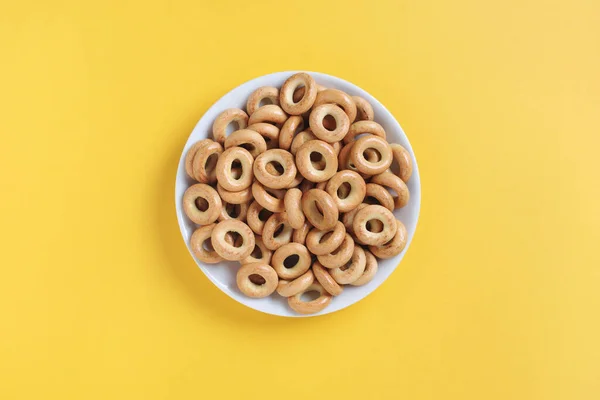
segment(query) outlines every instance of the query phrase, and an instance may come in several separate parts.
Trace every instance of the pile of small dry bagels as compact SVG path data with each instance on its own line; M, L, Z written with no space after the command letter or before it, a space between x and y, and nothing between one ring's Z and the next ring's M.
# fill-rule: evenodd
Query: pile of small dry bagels
M205 263L217 263L223 260L239 261L241 265L237 273L237 286L247 296L258 298L269 296L275 291L288 299L289 306L298 313L306 314L318 312L330 304L333 296L341 295L344 285L363 285L371 281L378 269L378 260L393 257L404 249L407 239L406 227L391 214L394 209L405 206L410 198L406 184L412 173L411 155L401 145L388 143L383 127L374 121L373 109L365 99L321 86L307 73L297 73L288 78L281 88L262 87L254 91L247 100L246 110L228 108L215 119L212 129L213 139L204 139L194 144L186 154L185 165L187 174L198 182L187 189L183 197L183 210L192 222L201 226L192 234L190 246L198 260ZM316 300L304 301L301 296L307 292L319 292ZM232 122L240 128L227 136L226 129Z

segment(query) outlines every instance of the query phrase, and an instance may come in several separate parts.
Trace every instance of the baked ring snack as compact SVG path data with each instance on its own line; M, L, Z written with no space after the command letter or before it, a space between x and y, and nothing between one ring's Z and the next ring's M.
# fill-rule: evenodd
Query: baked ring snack
M186 190L183 196L183 209L186 215L195 223L201 225L207 225L216 221L221 213L222 206L222 202L216 190L206 184L199 183L191 186Z
M292 240L296 243L305 244L306 238L309 232L312 227L308 222L305 222L300 228L293 231Z
M312 189L302 195L302 209L307 220L316 228L320 230L325 230L333 228L338 220L339 213L333 200L327 192L319 189Z
M367 193L367 186L363 178L356 172L349 170L343 170L338 172L327 182L326 191L331 196L339 211L340 212L347 212L352 210L362 203Z
M198 149L207 143L213 142L209 139L203 139L193 144L187 152L185 159L185 169L187 174L190 178L195 179L193 171L193 160L197 153Z
M390 144L392 151L394 163L395 161L398 165L398 171L397 175L406 183L410 178L412 174L413 167L412 166L412 160L410 155L406 149L402 145L395 143Z
M386 139L386 135L385 131L381 125L374 121L362 121L354 122L350 127L347 135L344 137L343 142L346 144L350 143L355 140L358 135L369 134L377 136Z
M296 154L296 166L304 178L313 182L323 182L328 180L337 172L338 166L338 161L332 146L325 142L320 140L311 140L304 143L298 150ZM311 160L315 155L319 155L324 164L317 165Z
M243 129L247 127L249 118L247 113L242 110L235 108L231 108L222 112L215 120L213 124L212 129L214 140L220 144L224 143L227 136L226 131L227 126L232 122L237 123L239 129Z
M297 132L303 131L304 127L304 121L302 117L298 116L290 116L284 123L280 130L279 137L279 148L285 150L289 150L291 146L293 139Z
M332 297L319 283L313 282L307 289L288 298L288 305L295 311L301 314L309 314L316 313L322 310L331 303ZM302 294L312 291L315 291L319 293L319 297L317 299L309 301L303 301L301 298Z
M287 220L287 215L284 211L283 213L275 213L265 222L262 233L263 242L268 249L272 250L276 250L280 247L290 242L292 238L293 230Z
M223 151L222 145L209 139L208 141L203 141L203 143L197 150L192 161L192 172L195 179L201 183L212 184L217 181L216 172L216 166L219 158Z
M340 90L330 88L319 92L318 91L313 107L317 107L323 104L335 104L344 110L349 119L349 123L353 123L357 115L357 108L355 103L351 96Z
M366 188L365 203L370 204L378 204L383 206L387 208L388 210L393 211L395 207L394 200L392 196L389 191L382 186L375 183L367 183Z
M290 297L303 292L309 288L313 284L314 280L314 275L312 270L307 270L305 273L291 281L284 280L280 280L277 289L278 294L284 297Z
M287 191L284 197L284 202L285 212L287 213L288 219L290 226L294 229L300 229L305 221L305 217L301 207L302 191L296 188L292 188Z
M378 205L368 205L357 212L352 223L353 231L354 235L363 243L367 245L373 245L377 246L382 245L392 239L396 231L395 217L389 210L382 206ZM382 229L377 232L374 230L369 230L367 223L373 220L379 220L383 225Z
M350 159L360 173L371 175L379 174L387 170L390 166L392 162L392 153L390 145L388 144L386 140L374 135L367 135L355 141L349 153ZM380 156L379 160L373 161L367 159L365 152L370 149L375 150Z
M355 286L361 286L366 284L370 282L374 277L378 270L378 264L375 256L368 250L364 250L366 261L365 268L361 276L356 280L350 283L350 285Z
M246 104L246 108L248 115L252 115L257 109L261 107L261 103L265 101L269 101L269 104L279 105L279 89L275 87L269 86L264 86L257 89L249 96Z
M287 280L295 279L310 269L312 262L310 253L304 245L297 243L290 242L279 247L274 253L272 259L272 265L280 278Z
M361 246L355 246L349 265L345 265L341 267L334 268L329 271L331 275L338 284L350 284L361 277L365 269L366 263L366 259L364 251Z
M246 221L247 217L247 212L249 207L249 203L231 204L227 202L223 202L221 210L218 221L228 220L229 219L234 219L242 221Z
M324 230L312 229L308 234L306 238L306 246L313 255L324 255L329 254L336 250L341 245L343 240L344 240L346 231L344 225L338 221L332 229Z
M278 283L278 277L272 267L267 264L258 262L258 263L243 264L236 274L236 282L239 289L242 293L249 297L256 298L262 298L270 295L276 290Z
M399 177L388 171L383 172L383 173L373 176L371 180L372 183L375 183L385 187L388 187L396 192L397 195L394 198L394 203L396 208L400 208L405 206L409 202L410 196L409 190L405 183Z
M317 261L313 265L312 270L314 274L315 278L322 286L327 292L333 296L339 296L343 291L343 287L339 285L331 275L329 270L325 268Z
M248 120L248 124L251 125L259 123L283 124L287 120L288 116L287 115L280 106L272 104L263 106L258 109L252 114Z
M263 228L265 223L272 214L273 216L273 212L265 208L259 203L257 201L253 201L250 205L248 209L246 217L248 225L252 229L254 233L258 235L262 235Z
M297 152L300 147L305 143L311 140L317 140L317 137L309 130L304 130L296 135L293 139L291 144L290 151L295 156Z
M223 258L213 249L211 244L209 249L205 248L205 242L209 242L206 245L210 244L210 239L213 229L216 224L212 224L203 226L195 230L190 239L190 248L197 259L204 263L213 264L223 261Z
M293 182L296 177L297 171L294 159L291 153L281 149L270 149L261 154L255 159L253 167L254 175L258 181L262 183L264 186L275 189L283 189L288 187ZM266 167L272 163L280 166L282 170L278 176L268 171Z
M314 135L318 138L329 143L331 143L342 140L345 137L349 130L350 126L349 118L343 109L334 104L322 104L314 109L310 114L309 123L310 128ZM335 128L331 130L327 129L324 125L324 121L327 116L331 116L335 122Z
M299 102L303 97L305 92L305 88L306 87L302 86L296 89L293 94L293 101L295 102ZM328 88L322 85L318 84L317 85L317 94L322 91L327 89ZM302 113L305 114L307 113Z
M216 187L219 195L224 202L231 204L239 204L251 202L253 198L251 187L249 187L240 191L234 192L226 190L218 183Z
M272 256L272 251L267 248L262 241L262 237L255 234L255 245L254 249L250 254L250 255L240 261L241 264L246 264L258 262L263 263L269 265L271 264Z
M351 96L357 108L357 112L356 121L368 120L371 121L374 119L374 111L371 105L368 101L363 98L359 96Z
M355 245L354 241L349 234L346 233L345 237L341 245L335 251L330 254L326 255L317 256L318 261L325 267L329 269L340 267L346 264L352 257Z
M306 112L312 107L317 95L317 85L312 76L306 73L298 73L293 75L284 82L280 91L280 104L285 112L291 115L300 115ZM305 89L300 100L294 102L294 92L302 85Z
M359 205L354 209L346 213L342 216L342 222L346 228L347 231L351 233L353 232L353 228L352 227L354 218L357 212L368 205L369 204L363 203Z
M285 211L284 202L285 190L279 189L274 189L266 187L256 180L252 185L252 193L256 201L264 208L274 213L279 212Z
M224 143L225 150L234 147L242 147L249 151L253 158L255 158L267 150L267 145L264 137L254 130L248 129L241 129L230 134L226 139Z
M255 123L247 127L247 129L252 130L260 134L265 140L268 149L276 148L278 144L278 139L280 131L278 127L269 123L263 122Z
M254 234L250 228L243 222L233 219L229 219L220 222L214 227L211 238L211 242L214 249L222 258L232 261L239 261L249 256L255 248L255 239ZM232 244L227 241L225 236L229 231L241 236L241 243L236 242Z
M225 190L234 191L240 191L247 188L252 184L253 176L253 171L252 167L254 160L251 154L246 149L239 147L231 147L222 153L217 162L217 181ZM241 175L237 178L233 173L232 168L233 170L234 163L239 163L241 170Z
M369 246L369 250L377 257L383 259L391 258L397 255L403 251L406 245L408 237L407 231L404 225L400 220L396 220L396 231L392 239L388 242L380 246Z
M353 147L354 141L343 146L338 154L338 161L339 169L344 170L350 170L358 173L364 179L370 178L370 175L359 172L357 168L351 160L350 157L350 153ZM366 153L372 149L367 149L365 156L370 153Z

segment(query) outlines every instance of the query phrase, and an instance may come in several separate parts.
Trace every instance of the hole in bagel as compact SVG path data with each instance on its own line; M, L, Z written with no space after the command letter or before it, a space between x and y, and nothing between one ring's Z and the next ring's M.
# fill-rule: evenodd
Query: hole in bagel
M210 252L214 251L214 249L211 242L210 237L206 239L205 239L202 245L203 249L208 252Z
M322 161L314 162L312 164L313 168L314 168L319 171L321 171L325 169L327 165L325 161L326 160L320 160Z
M264 136L262 137L264 138L267 148L270 149L278 146L278 141L275 141L271 138Z
M233 244L232 246L238 248L242 247L243 243L243 239L241 235L237 232L233 231L229 231L228 233L231 237Z
M266 281L261 275L255 274L251 274L248 278L252 283L258 285L262 285L266 283Z
M383 229L383 224L380 220L374 219L367 221L366 225L366 229L370 232L375 233L379 233L384 230Z
M285 170L283 166L279 162L275 161L270 161L272 162L267 163L267 167L266 169L269 174L276 176L281 176L284 172Z
M316 163L322 161L323 159L323 157L321 153L314 151L310 153L310 160L312 163Z
M300 123L296 128L293 134L294 137L298 134L303 131L304 125L303 127L303 123Z
M225 131L226 135L228 135L240 129L239 124L238 122L234 120L227 125Z
M326 115L323 119L323 127L327 130L331 132L334 131L337 127L337 123L335 119L332 115Z
M380 152L377 149L373 148L368 148L363 152L363 156L367 162L374 163L376 163L382 160L382 156Z
M317 211L320 215L322 217L324 217L324 213L319 203L320 202L315 202L315 207Z
M242 174L242 168L234 168L236 169L232 169L231 172L232 177L236 180L240 178Z
M379 205L381 204L379 200L376 198L372 196L366 196L363 202L366 204L373 205Z
M312 167L320 171L324 170L326 166L326 162L322 154L318 152L314 151L312 152L311 152L309 157L311 162Z
M262 259L263 255L261 248L256 244L251 254L252 257L256 259Z
M283 232L284 228L284 224L282 223L280 224L279 224L274 232L273 237L275 238L281 234Z
M256 148L253 144L249 143L243 143L238 146L241 147L249 151L249 152L253 152Z
M268 188L270 187L264 187L265 191L271 196L277 199L283 198L282 192L278 191L275 190L277 189ZM284 191L283 193L285 193Z
M205 167L206 172L210 172L215 169L218 159L218 155L217 153L213 153L206 158L204 169Z
M333 233L334 232L328 232L322 236L319 241L319 243L322 243L328 240L329 238Z
M343 182L338 188L337 190L337 194L338 198L342 199L346 199L350 193L351 189L351 185L347 182Z
M293 102L296 103L300 102L304 96L305 92L305 88L303 84L299 84L294 90L293 95Z
M331 253L332 256L334 256L338 254L339 254L342 249L342 245L344 244L345 238L344 240L340 246L332 252Z
M261 221L266 221L273 213L270 211L264 208L259 212L258 217L258 219Z
M295 254L292 254L285 258L284 262L283 263L284 267L289 269L290 268L294 268L292 267L296 266L299 261L299 255Z
M242 165L240 161L236 159L231 163L230 168L230 172L234 179L236 179L236 180L240 178L242 174Z
M340 267L340 270L345 271L350 268L352 262L350 261L347 262L347 263Z
M395 156L392 159L392 162L389 168L393 174L398 175L400 174L400 166Z
M225 242L232 246L234 246L235 239L231 232L227 232L225 236ZM243 239L240 237L238 237L238 241L240 241Z
M195 199L195 204L199 211L204 212L209 208L208 202L205 198L201 197L199 197Z
M225 212L232 218L238 218L241 212L241 205L237 204L233 204L227 203L225 206Z
M265 97L259 100L258 106L259 108L266 105L274 104L274 103L270 97Z
M394 237L391 237L393 238L383 244L382 247L384 246L388 246L389 245L394 241Z
M315 290L308 290L310 291L306 291L300 296L300 300L304 302L309 302L318 299L321 295L319 291Z

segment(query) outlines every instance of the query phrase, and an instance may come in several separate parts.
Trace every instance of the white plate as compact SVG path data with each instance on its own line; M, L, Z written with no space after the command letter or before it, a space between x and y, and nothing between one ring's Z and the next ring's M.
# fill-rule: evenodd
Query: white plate
M224 262L216 264L204 264L195 259L189 245L190 238L196 227L185 215L182 208L182 198L186 189L194 183L187 175L185 169L185 156L188 150L195 142L208 137L212 138L212 123L219 113L228 108L234 107L244 109L249 95L258 88L264 86L272 86L281 87L285 80L296 71L269 74L249 81L232 90L216 102L203 116L193 130L182 152L176 177L175 198L177 216L183 238L198 266L215 285L232 298L249 307L262 312L282 316L297 317L301 316L289 308L286 299L275 293L267 298L255 299L247 297L238 290L236 283L236 273L240 263ZM349 94L363 97L373 106L375 119L385 129L389 143L399 143L411 153L413 164L413 173L407 185L410 191L410 202L404 208L395 210L394 215L405 224L408 234L407 246L398 256L385 260L379 260L379 269L373 280L366 285L358 287L346 286L340 296L334 297L330 305L320 312L312 315L321 315L337 311L358 302L372 292L386 280L399 264L411 243L418 222L421 196L419 172L412 148L400 125L386 108L372 96L357 86L339 78L321 73L309 72L318 84L342 90Z

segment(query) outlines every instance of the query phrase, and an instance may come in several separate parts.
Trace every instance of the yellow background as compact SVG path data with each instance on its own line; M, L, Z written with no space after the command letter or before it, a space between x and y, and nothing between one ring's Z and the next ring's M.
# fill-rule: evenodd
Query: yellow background
M194 399L233 398L288 399L345 398L400 399L544 399L579 400L600 398L600 213L597 206L600 193L600 4L597 0L423 1L324 2L244 1L2 1L0 8L0 168L1 174L0 399ZM318 70L350 80L373 94L393 112L408 134L418 158L423 184L422 212L415 239L400 267L380 289L359 304L332 315L310 319L286 319L263 315L234 302L212 285L196 267L179 234L173 203L174 179L180 152L195 123L213 102L236 85L269 72L292 69Z

